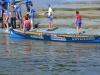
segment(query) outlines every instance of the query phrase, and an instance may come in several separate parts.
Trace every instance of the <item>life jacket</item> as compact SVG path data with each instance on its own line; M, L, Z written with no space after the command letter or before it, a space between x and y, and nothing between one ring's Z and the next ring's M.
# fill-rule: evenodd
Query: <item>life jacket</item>
M23 23L26 21L25 16L22 20L22 24Z
M77 17L77 21L80 20L82 20L82 18L80 14L77 14L76 17Z
M27 19L24 23L25 23L25 27L30 27L30 23Z

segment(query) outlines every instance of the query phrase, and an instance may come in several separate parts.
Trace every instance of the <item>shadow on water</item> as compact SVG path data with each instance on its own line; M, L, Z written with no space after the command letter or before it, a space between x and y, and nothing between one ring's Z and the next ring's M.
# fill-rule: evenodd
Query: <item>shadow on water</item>
M9 74L14 75L18 74L31 75L67 75L65 74L72 75L99 75L100 61L100 56L99 58L100 53L100 49L99 44L85 43L72 43L66 42L68 43L59 42L41 41L33 40L19 39L15 39L9 38L9 35L0 34L0 39L2 39L0 42L0 74Z

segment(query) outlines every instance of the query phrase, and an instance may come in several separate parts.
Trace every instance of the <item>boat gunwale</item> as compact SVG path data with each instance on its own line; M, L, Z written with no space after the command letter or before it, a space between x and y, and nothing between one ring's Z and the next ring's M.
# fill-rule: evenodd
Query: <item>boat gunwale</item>
M100 35L89 35L77 34L79 35L75 34L63 34L51 33L47 33L34 31L27 31L24 33L23 30L13 29L13 31L24 34L34 35L42 36L55 35L59 37L69 37L82 38L91 38L89 37L93 38L91 37L96 37L100 36Z

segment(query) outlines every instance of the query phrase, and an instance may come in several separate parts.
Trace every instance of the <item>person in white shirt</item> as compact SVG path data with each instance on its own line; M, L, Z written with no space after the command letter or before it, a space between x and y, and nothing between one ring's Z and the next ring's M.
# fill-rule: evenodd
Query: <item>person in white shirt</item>
M49 24L49 28L47 29L52 30L53 28L53 11L51 7L50 8L50 4L46 5L48 6L48 12Z

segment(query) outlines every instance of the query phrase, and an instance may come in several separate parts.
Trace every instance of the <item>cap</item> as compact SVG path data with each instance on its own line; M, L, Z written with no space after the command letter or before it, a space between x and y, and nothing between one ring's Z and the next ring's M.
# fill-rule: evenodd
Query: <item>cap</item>
M46 5L50 7L50 4L48 4Z
M14 7L17 9L22 5L20 4L18 4Z
M22 6L20 5L22 4L18 4L18 7Z

